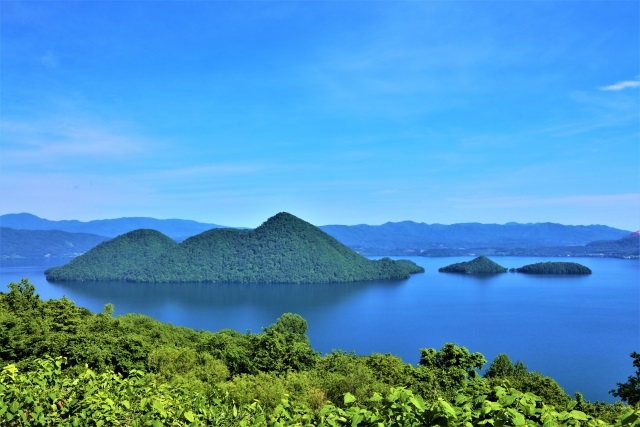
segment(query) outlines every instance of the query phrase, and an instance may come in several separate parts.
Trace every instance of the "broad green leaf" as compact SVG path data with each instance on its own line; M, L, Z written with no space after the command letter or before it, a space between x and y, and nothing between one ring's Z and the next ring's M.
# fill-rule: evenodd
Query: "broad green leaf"
M588 420L588 416L582 412L581 411L573 410L570 412L570 416L574 419L582 421L584 421Z
M628 425L635 425L634 422L640 419L640 411L636 411L628 414L625 414L621 420L621 425L625 426Z
M377 392L375 392L373 396L369 399L369 401L374 402L378 402L382 400L383 399L381 395Z
M445 401L441 398L439 398L439 404L442 409L449 415L455 418L456 414L455 410L449 403Z
M516 410L512 408L509 408L508 411L511 416L511 419L515 427L516 426L522 426L526 425L526 421L524 416Z
M410 399L410 401L418 410L423 411L425 410L425 405L423 400L416 396L411 396Z
M352 403L356 401L356 399L354 395L350 393L346 393L344 396L344 403L347 404Z

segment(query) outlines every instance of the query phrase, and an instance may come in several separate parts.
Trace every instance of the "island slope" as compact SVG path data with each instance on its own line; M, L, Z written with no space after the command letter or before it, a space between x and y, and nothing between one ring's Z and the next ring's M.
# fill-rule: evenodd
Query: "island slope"
M52 281L77 280L114 280L138 282L213 282L258 283L326 283L384 279L401 279L425 270L410 261L394 261L387 258L372 261L350 249L316 227L288 213L279 213L254 230L214 229L191 237L179 245L157 231L151 240L129 233L107 242L79 257L67 265L51 269L46 272L47 279ZM154 246L153 250L147 249L150 244Z
M63 281L130 280L136 276L139 266L150 263L164 253L170 251L179 245L174 240L155 230L140 229L132 231L100 244L84 254L73 259L68 263L60 267L55 267L44 271L48 281Z

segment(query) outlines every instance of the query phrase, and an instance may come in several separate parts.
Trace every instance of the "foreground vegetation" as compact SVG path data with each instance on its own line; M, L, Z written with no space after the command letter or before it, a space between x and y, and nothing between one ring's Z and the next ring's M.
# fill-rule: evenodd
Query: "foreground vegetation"
M337 426L470 426L481 425L508 426L610 426L637 425L640 416L638 378L619 385L615 395L636 406L586 402L580 394L570 398L553 379L528 370L522 362L513 363L505 354L495 358L482 377L478 372L487 363L483 355L449 343L438 349L420 349L420 363L415 367L390 354L355 355L338 351L322 356L313 350L306 335L307 322L298 315L288 313L258 333L225 330L217 332L197 331L165 324L141 315L112 316L114 307L107 303L102 313L94 314L66 299L42 301L28 280L9 284L9 293L0 293L0 426L40 425L45 426L205 426L289 426L312 425ZM640 355L634 363L640 376Z
M142 282L222 282L245 283L329 283L384 279L403 279L414 273L424 272L423 268L409 261L394 261L388 258L374 261L368 259L342 244L316 227L290 214L279 213L254 230L214 229L194 236L179 244L161 233L153 230L136 230L101 244L63 266L50 269L45 272L49 281L119 281Z

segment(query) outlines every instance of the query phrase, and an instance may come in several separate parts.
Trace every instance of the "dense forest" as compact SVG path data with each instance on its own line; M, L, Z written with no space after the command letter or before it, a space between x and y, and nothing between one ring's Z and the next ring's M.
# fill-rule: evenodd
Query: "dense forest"
M484 256L481 256L469 261L452 264L448 266L440 268L439 272L455 273L481 275L486 274L495 274L507 272L507 268L501 266L488 258Z
M531 264L515 269L516 272L530 274L539 274L562 275L585 275L592 274L592 272L589 268L578 263L570 262L541 262L539 263Z
M372 261L350 249L316 227L288 213L280 213L269 219L259 227L253 230L213 229L192 237L179 244L161 233L151 230L137 230L103 243L65 265L51 269L46 272L47 279L53 281L82 281L115 280L137 282L222 282L245 283L328 283L383 279L403 279L414 273L424 272L423 268L409 261L394 261L388 258Z
M300 315L287 313L259 332L201 331L164 324L142 315L113 316L114 307L109 303L96 315L65 298L42 301L27 279L9 285L9 292L0 293L0 424L4 426L292 426L316 425L331 426L611 426L636 425L640 417L639 397L640 355L632 354L637 372L613 392L629 404L586 401L578 392L574 398L567 395L553 379L529 370L523 362L512 362L506 354L496 356L481 376L481 370L487 363L483 355L449 342L440 349L419 349L420 361L415 367L390 354L357 355L338 351L322 355L313 349L306 335L307 323Z

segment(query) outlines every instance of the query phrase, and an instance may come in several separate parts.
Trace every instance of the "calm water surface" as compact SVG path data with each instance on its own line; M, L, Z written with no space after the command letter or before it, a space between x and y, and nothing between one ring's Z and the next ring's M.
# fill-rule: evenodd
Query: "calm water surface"
M488 277L471 277L437 272L438 267L472 259L468 257L431 258L415 257L410 259L425 268L426 272L402 281L385 281L324 285L153 284L93 283L48 284L42 272L51 265L29 265L7 264L0 268L2 286L28 276L43 299L58 298L65 295L78 304L98 313L108 301L115 305L115 314L142 313L162 321L193 328L215 331L225 328L257 332L286 312L298 313L308 321L310 339L314 348L324 353L339 349L364 354L375 352L396 354L413 365L419 361L419 348L440 348L445 342L453 342L482 353L490 362L498 353L506 353L514 360L522 360L529 368L555 378L569 394L579 390L590 400L614 401L607 392L634 372L629 354L640 349L640 262L630 260L588 258L570 259L592 268L591 276L565 277L533 276L509 273ZM508 268L553 259L547 258L493 257L496 262Z

